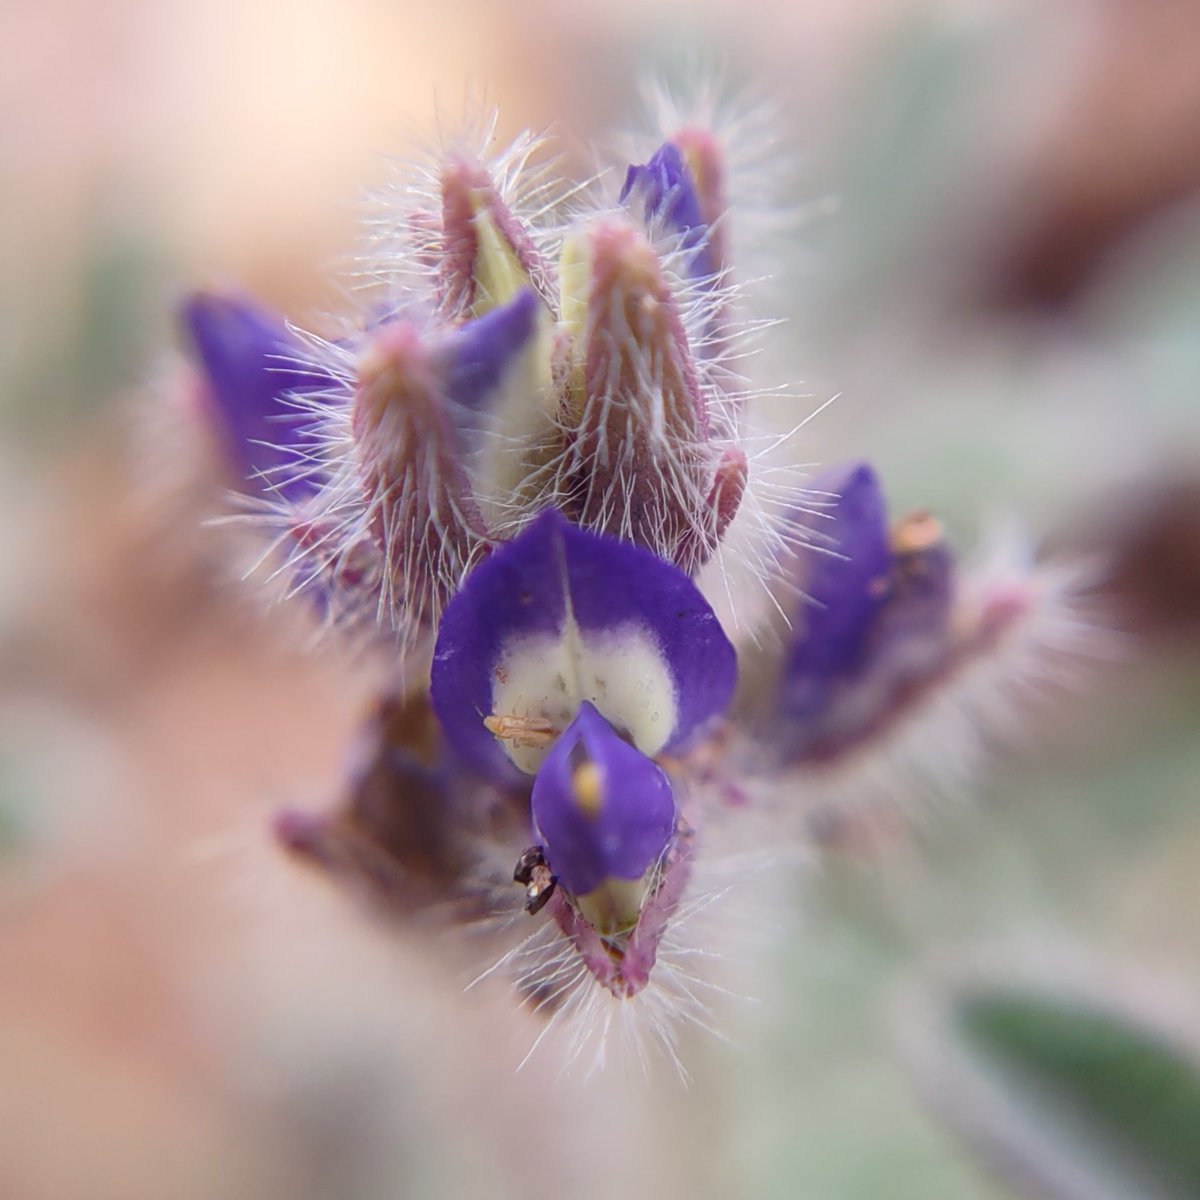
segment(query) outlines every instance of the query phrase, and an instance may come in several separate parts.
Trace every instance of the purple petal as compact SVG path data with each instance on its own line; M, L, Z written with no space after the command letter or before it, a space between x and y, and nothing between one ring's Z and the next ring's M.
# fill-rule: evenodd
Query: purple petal
M552 368L553 332L549 312L533 288L520 288L511 300L460 326L443 331L431 344L430 357L449 416L459 428L473 495L486 526L510 529L513 513L537 511L531 500L549 485L549 465L562 443L560 420L561 395Z
M646 755L678 748L701 726L725 710L736 679L735 654L710 607L685 574L645 550L572 527L557 511L547 510L520 535L477 566L444 612L435 649L431 688L434 709L456 751L478 770L511 775L512 763L533 774L553 741L572 724L583 701L589 701Z
M523 353L536 333L540 302L532 289L525 288L508 303L468 322L458 329L442 352L445 356L444 377L447 396L472 410L483 409L488 398L500 387L505 371L517 356Z
M299 466L304 420L290 399L298 393L321 391L332 379L317 366L298 365L303 348L279 316L252 301L233 295L198 292L189 297L180 309L180 322L194 350L212 403L213 415L235 469L254 492L276 491L293 500L316 485Z
M621 203L627 203L632 199L640 202L643 218L648 227L660 226L680 237L681 248L693 251L692 273L705 278L716 273L715 266L706 248L708 230L693 181L679 149L670 142L665 142L644 165L630 165L619 199Z
M853 464L825 474L814 485L815 490L834 493L839 497L818 529L829 541L833 553L805 552L805 572L800 582L808 599L799 615L797 633L786 660L781 702L788 715L799 716L821 703L828 682L859 667L867 647L867 632L886 601L892 557L888 544L885 504L875 472L868 464Z
M547 862L561 885L577 897L592 892L608 880L640 880L664 852L675 827L675 805L670 782L662 769L618 735L590 703L584 701L575 720L547 754L533 785L531 804L537 834L543 841Z
M806 552L801 582L816 605L805 606L784 666L769 738L792 762L833 757L879 730L946 666L954 650L951 620L955 588L953 559L942 538L939 524L926 514L917 514L897 524L889 533L878 481L869 467L859 464L825 477L818 486L839 495L827 532L837 548L838 557Z

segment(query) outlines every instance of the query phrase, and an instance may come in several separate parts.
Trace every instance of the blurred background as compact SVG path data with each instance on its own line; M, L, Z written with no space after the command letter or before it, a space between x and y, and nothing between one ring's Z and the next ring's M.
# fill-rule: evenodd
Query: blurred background
M520 0L507 4L444 0L4 0L0 7L0 999L0 1200L618 1196L961 1200L1013 1197L1198 1196L1200 1012L1200 9L1190 0L757 0ZM608 130L636 117L638 80L698 55L777 102L801 222L767 252L782 330L763 359L767 377L801 379L811 407L840 395L806 430L805 460L870 455L900 509L929 504L965 547L992 513L1014 513L1061 550L1101 555L1122 651L1079 700L1051 714L1030 751L996 771L976 801L921 828L838 853L791 892L801 926L748 986L768 1001L729 1017L734 1045L688 1041L692 1085L617 1077L564 1085L544 1060L514 1074L534 1028L501 989L460 994L475 960L430 932L382 930L321 881L283 862L268 839L269 814L283 802L317 808L330 798L372 681L331 653L306 654L230 587L159 404L178 372L171 310L187 287L235 280L304 324L337 301L336 263L356 247L356 200L406 147L472 96L499 105L503 130L552 125L581 171Z

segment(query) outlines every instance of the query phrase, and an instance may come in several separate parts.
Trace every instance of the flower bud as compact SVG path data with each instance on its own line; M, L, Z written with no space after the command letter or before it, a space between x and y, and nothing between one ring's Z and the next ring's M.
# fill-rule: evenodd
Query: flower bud
M564 251L562 320L574 339L564 410L569 443L560 482L564 510L585 527L643 545L692 574L711 555L740 502L745 483L745 464L736 470L714 434L701 381L676 304L652 245L628 223L606 218L593 224Z
M440 282L442 314L451 321L462 321L482 315L510 301L522 288L534 286L540 290L545 287L546 268L527 230L500 197L488 171L479 163L455 157L443 164L440 179L442 222L442 248Z
M444 364L436 363L415 324L398 320L379 329L360 364L351 419L359 475L367 507L367 521L385 559L384 611L389 610L393 625L407 635L435 623L447 600L470 566L485 552L489 539L471 488L464 438L447 395Z
M738 435L744 415L746 381L735 370L740 335L732 311L737 290L727 258L728 218L723 190L724 164L715 137L705 129L688 126L661 145L644 165L629 166L620 199L638 214L649 237L665 255L681 281L690 312L689 333L693 351L708 387L720 396L720 404L710 405L710 426L727 438Z

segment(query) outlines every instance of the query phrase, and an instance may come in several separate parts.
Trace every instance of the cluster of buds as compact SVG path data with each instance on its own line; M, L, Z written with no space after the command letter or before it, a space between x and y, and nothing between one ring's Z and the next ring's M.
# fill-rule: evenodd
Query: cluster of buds
M276 830L285 847L395 913L433 907L465 920L500 914L524 936L503 958L525 1000L554 1020L595 1016L602 1003L645 1005L658 1043L674 1055L673 1014L705 1021L705 963L723 947L687 944L689 918L721 897L705 881L730 823L772 829L771 842L804 844L874 792L958 784L990 733L1010 720L1026 688L1081 648L1067 584L1028 562L975 580L958 573L936 520L921 513L889 525L877 477L867 465L842 466L794 491L768 526L748 443L754 391L738 369L748 319L727 251L737 210L721 135L703 123L667 127L608 203L550 226L555 199L573 195L531 164L537 142L526 135L497 157L455 149L406 187L376 241L369 301L338 337L320 340L237 295L197 294L182 309L201 388L250 512L273 537L273 571L332 628L368 628L399 682L367 726L340 804L331 814L282 813ZM769 615L752 628L724 629L700 584L729 591L721 550L748 521Z

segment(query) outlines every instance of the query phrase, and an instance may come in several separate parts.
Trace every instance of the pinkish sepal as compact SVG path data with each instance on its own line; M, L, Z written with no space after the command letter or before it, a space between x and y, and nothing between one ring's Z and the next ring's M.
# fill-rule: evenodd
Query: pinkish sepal
M596 981L618 999L627 999L636 995L647 986L654 968L660 942L671 922L690 877L694 851L694 831L680 819L673 840L657 869L657 879L649 889L634 927L626 933L604 938L586 919L568 896L559 890L550 899L547 909L560 930L573 944Z
M440 178L442 233L442 252L439 270L442 314L451 321L461 322L508 302L521 287L531 285L544 296L549 285L548 269L526 228L502 200L487 169L479 163L454 156L443 164Z

